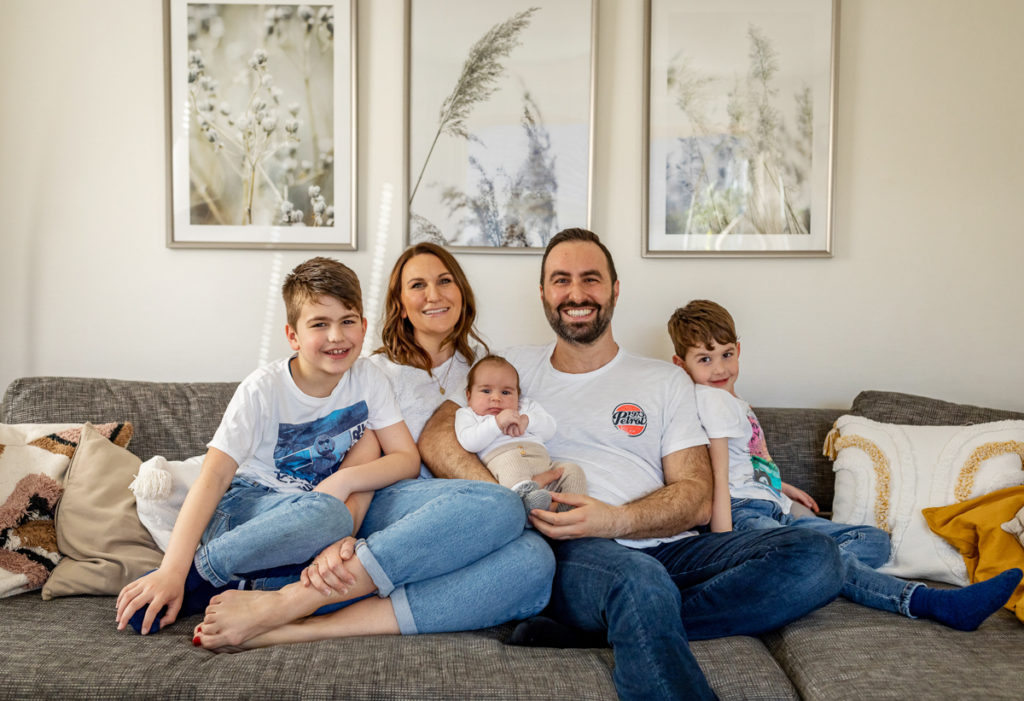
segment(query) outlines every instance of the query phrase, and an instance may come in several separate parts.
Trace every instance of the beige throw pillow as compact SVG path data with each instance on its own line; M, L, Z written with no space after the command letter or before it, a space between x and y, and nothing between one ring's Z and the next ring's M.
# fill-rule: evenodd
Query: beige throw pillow
M127 488L141 463L140 459L125 449L111 443L89 423L82 430L81 441L68 469L64 484L64 494L57 506L55 522L58 549L63 556L43 587L42 599L79 594L116 594L126 584L158 566L163 556L137 517L134 494Z

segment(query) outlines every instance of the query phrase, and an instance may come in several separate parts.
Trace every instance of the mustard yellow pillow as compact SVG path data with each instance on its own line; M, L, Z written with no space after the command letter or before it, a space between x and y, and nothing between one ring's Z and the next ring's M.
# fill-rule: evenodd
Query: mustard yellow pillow
M128 486L142 461L125 449L110 442L90 424L86 424L65 478L63 496L57 506L55 517L57 546L62 558L43 587L42 598L48 600L55 597L80 594L116 594L126 584L158 566L163 555L137 517L135 499Z
M1013 517L1024 505L1024 486L1015 486L989 493L967 501L945 506L922 509L922 514L930 529L944 539L962 555L971 583L987 580L1010 568L1016 567L1024 569L1024 550L1014 535L1003 530L1002 524ZM1014 612L1018 619L1024 622L1024 582L1017 587L1005 607Z

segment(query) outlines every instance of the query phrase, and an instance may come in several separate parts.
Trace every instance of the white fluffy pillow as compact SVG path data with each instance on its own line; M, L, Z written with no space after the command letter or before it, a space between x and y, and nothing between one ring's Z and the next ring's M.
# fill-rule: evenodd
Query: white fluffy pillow
M139 519L149 532L160 549L166 552L173 526L189 489L198 477L204 456L196 456L183 461L169 461L161 456L156 456L140 465L138 474L128 487L135 494Z
M826 443L826 453L834 458L835 494L833 505L833 521L878 527L890 532L892 543L890 559L879 571L905 578L924 578L963 586L969 583L963 559L957 551L930 530L920 511L925 508L957 503L1009 486L1024 484L1024 421L1005 421L961 427L909 426L878 423L864 418L846 415L839 418Z

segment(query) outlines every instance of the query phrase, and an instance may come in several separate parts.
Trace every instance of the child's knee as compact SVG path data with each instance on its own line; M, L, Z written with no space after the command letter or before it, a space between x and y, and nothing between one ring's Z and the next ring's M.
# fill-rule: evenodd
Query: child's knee
M352 515L345 503L333 496L322 492L310 492L305 495L304 503L309 514L306 526L311 529L315 528L331 539L336 540L351 534L354 527L354 523Z

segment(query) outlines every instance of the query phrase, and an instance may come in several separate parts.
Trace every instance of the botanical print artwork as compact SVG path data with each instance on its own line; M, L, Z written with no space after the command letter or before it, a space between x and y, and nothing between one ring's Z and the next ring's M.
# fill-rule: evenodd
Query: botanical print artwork
M448 246L540 249L563 226L586 226L588 209L591 2L552 0L541 6L517 6L512 2L412 1L412 26L410 108L409 241L431 241ZM574 22L580 30L568 33L563 28Z
M816 0L652 0L650 62L649 249L662 250L748 252L771 251L828 252L831 121L832 15L829 3Z
M333 116L334 10L330 5L187 4L187 55L177 59L187 61L189 215L192 225L259 225L327 227L334 226L334 169Z

